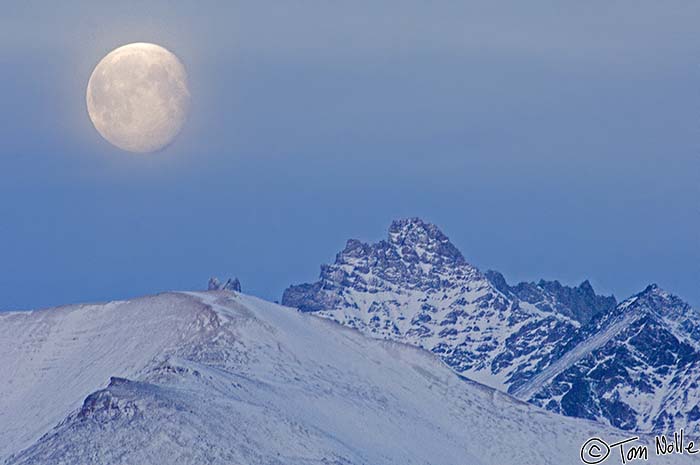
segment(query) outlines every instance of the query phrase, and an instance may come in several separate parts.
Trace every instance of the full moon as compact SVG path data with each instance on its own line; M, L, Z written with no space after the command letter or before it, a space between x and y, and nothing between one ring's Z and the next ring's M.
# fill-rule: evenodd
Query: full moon
M186 71L183 65L175 55L159 45L148 43L132 43L115 49L103 58L95 68L89 80L86 94L87 110L93 124L104 139L123 150L140 153L155 152L170 144L183 127L187 116L190 100Z

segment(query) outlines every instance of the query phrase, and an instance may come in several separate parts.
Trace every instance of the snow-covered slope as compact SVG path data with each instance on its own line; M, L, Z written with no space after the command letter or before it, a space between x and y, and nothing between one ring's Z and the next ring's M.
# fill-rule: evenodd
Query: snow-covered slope
M587 421L555 415L473 382L462 379L430 353L401 343L373 339L330 321L236 293L217 291L201 293L167 294L125 302L54 309L5 315L0 318L0 365L12 368L2 380L0 411L0 434L5 464L233 464L495 464L578 464L580 445L593 434L614 440L622 437L619 432ZM687 464L687 456L651 462Z
M0 457L29 445L65 417L66 413L79 407L85 397L98 388L103 387L110 376L135 377L154 357L179 344L181 340L197 322L204 307L195 305L183 306L181 297L169 295L106 304L68 306L48 310L29 312L0 313L0 352L2 372L0 379Z

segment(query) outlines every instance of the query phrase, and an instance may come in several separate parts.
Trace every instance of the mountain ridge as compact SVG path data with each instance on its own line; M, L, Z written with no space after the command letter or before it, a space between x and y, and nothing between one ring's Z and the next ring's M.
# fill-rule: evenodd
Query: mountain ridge
M374 337L402 340L435 352L458 373L557 412L597 420L631 430L666 430L679 422L648 422L649 409L618 403L615 409L597 409L595 414L561 406L559 398L567 393L557 376L570 376L571 367L607 345L638 318L622 315L637 299L654 301L665 316L662 323L649 328L670 344L688 343L697 348L700 340L700 319L687 303L652 284L635 296L618 304L614 296L598 296L587 279L575 287L565 286L557 281L524 282L512 286L496 271L482 272L469 264L439 228L418 218L409 218L392 222L386 239L371 245L351 239L332 265L322 265L319 281L288 287L283 294L282 303L356 328ZM686 401L676 400L666 408L688 419L683 425L697 429ZM584 398L586 402L600 406L607 391ZM678 335L677 342L662 334L663 330Z

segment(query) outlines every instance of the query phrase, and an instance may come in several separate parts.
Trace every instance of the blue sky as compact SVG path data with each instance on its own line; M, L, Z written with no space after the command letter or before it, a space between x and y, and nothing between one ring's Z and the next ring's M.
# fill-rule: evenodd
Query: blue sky
M331 261L346 239L381 240L392 218L418 215L439 225L474 265L503 272L510 281L554 279L573 285L588 277L597 289L624 298L654 281L696 305L700 304L700 29L700 3L694 1L484 2L385 1L189 2L13 2L0 15L0 80L3 98L0 113L0 309L16 309L128 297L165 290L202 288L210 275L239 275L245 292L276 300L288 284L316 279L319 264ZM146 156L121 152L100 138L86 115L84 93L93 66L118 45L139 41L157 42L175 52L189 69L193 113L179 138L166 151Z

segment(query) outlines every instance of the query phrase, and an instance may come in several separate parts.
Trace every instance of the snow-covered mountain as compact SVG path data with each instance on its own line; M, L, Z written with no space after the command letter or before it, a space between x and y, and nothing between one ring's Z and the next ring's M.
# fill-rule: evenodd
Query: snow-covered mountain
M681 428L695 434L700 433L700 337L698 330L700 315L689 306L676 297L652 285L639 294L622 303L619 307L588 328L581 342L574 346L571 352L580 352L578 357L566 361L562 368L543 377L541 383L535 383L522 394L534 403L567 415L593 419L606 418L613 425L623 429L645 431L669 431Z
M323 265L319 282L289 287L284 293L281 303L305 311L311 311L377 337L395 339L428 349L437 354L456 371L470 378L504 391L517 388L548 366L566 341L572 338L581 326L578 313L594 314L609 306L609 298L603 298L600 307L590 306L584 310L575 310L562 304L555 293L545 286L530 285L527 298L518 298L526 293L511 289L500 274L490 272L491 279L466 261L460 252L437 227L416 218L394 221L390 226L388 239L374 244L365 244L355 240L349 240L332 265Z
M606 437L610 442L624 437L621 432L588 421L556 415L479 384L461 378L430 353L398 342L376 340L324 319L233 292L213 291L197 293L170 293L128 301L0 314L0 362L5 372L0 381L0 458L6 465L151 464L401 464L525 464L573 464L579 462L579 448L590 436ZM655 459L652 463L691 464L688 456Z
M700 432L697 386L697 361L699 356L700 318L687 304L655 287L617 306L615 298L596 295L588 281L572 288L551 280L510 286L499 272L481 272L465 261L460 252L436 226L413 218L392 222L387 240L370 245L351 239L332 265L322 265L319 282L292 286L285 291L281 303L329 318L375 337L401 341L431 350L458 373L556 412L596 420L630 430L665 432L680 426Z

